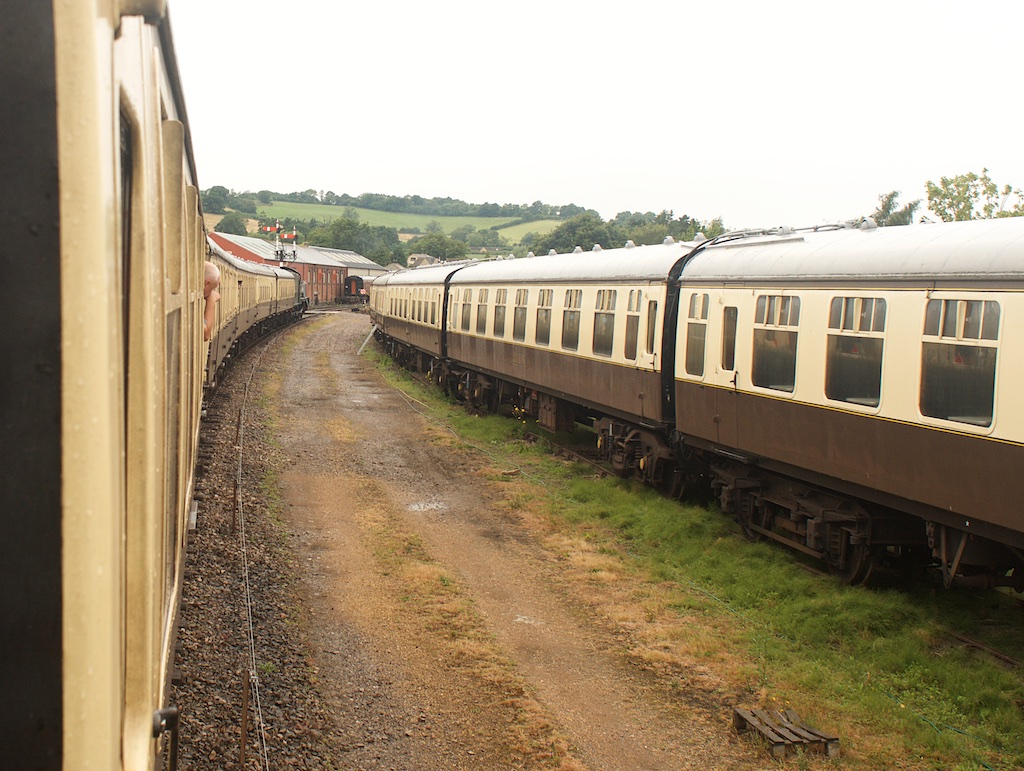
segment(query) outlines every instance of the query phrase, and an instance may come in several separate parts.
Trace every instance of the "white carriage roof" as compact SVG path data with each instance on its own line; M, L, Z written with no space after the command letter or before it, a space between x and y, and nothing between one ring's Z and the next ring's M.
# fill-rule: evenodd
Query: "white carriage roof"
M950 223L939 223L886 227L864 230L853 228L749 237L705 247L684 268L682 281L687 282L807 280L877 281L882 280L908 281L961 279L979 281L1011 278L1024 279L1024 217Z
M673 265L697 245L692 242L675 242L673 243L539 256L516 259L480 262L456 274L450 284L471 284L515 281L578 282L627 280L631 281L666 280Z
M443 284L446 278L453 273L476 263L472 261L455 261L400 270L389 274L381 279L381 283L385 283L389 286L413 286Z
M269 275L293 277L295 275L289 271L273 266L242 259L235 256L225 250L213 240L208 238L207 240L213 252L223 259L228 263L238 269L247 272L260 275Z

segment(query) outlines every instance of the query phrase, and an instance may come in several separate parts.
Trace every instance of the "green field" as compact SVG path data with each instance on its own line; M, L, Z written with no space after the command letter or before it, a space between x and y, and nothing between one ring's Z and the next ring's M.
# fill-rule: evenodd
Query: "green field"
M507 217L496 218L461 216L438 216L391 212L358 208L276 201L269 205L260 205L257 210L268 218L292 218L300 220L332 220L343 216L348 208L357 213L360 222L373 226L391 227L399 230L417 228L424 233L430 222L437 222L446 233L470 224L476 229L488 229L496 225L500 226L515 221ZM517 244L524 234L531 232L546 234L559 225L558 220L541 220L500 229L500 233L513 244Z

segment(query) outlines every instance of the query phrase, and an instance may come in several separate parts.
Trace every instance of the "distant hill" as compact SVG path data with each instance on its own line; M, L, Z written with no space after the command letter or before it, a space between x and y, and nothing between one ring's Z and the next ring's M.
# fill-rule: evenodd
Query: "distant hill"
M330 205L275 201L268 205L258 204L259 215L269 218L328 221L344 216L346 211L355 211L360 222L373 226L389 227L401 231L414 231L425 232L429 223L435 222L448 234L461 227L471 225L477 230L497 229L510 243L517 244L525 233L533 232L543 236L553 230L560 224L560 220L548 219L515 224L517 219L510 217L436 216Z

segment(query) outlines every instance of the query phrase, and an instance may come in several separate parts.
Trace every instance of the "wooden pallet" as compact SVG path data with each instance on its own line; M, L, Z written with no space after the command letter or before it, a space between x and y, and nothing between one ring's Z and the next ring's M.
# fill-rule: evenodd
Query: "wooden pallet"
M783 758L789 751L799 747L831 757L839 757L839 738L819 731L803 723L794 710L751 710L736 708L733 715L733 725L740 734L752 729L755 730L767 739L772 757L778 759Z

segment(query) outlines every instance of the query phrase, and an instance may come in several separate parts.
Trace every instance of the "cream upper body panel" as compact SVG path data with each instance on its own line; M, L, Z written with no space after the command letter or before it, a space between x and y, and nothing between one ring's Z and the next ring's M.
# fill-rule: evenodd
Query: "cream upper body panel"
M1024 328L1024 217L984 221L783 235L744 239L700 251L686 267L681 278L680 329L677 339L677 378L886 419L1017 442L1024 441L1024 410L1013 397L1012 385L1024 375L1024 339L1014 331ZM985 358L970 382L985 382L991 404L980 416L976 408L938 413L929 404L928 389L938 373L961 371L978 357ZM757 349L769 335L791 336L796 353L792 381L782 385L756 381ZM704 372L688 372L682 363L687 361L687 301L693 295L707 295L710 311L706 323ZM862 371L864 356L877 356L877 391L868 398L835 395L833 367L846 373ZM759 318L761 297L798 306L798 321ZM722 353L728 335L724 318L734 314L737 330L732 361ZM871 324L841 309L881 309ZM943 328L929 328L929 315L942 314ZM950 361L943 370L934 359L945 350ZM971 319L984 313L986 328ZM843 358L854 369L841 370Z

